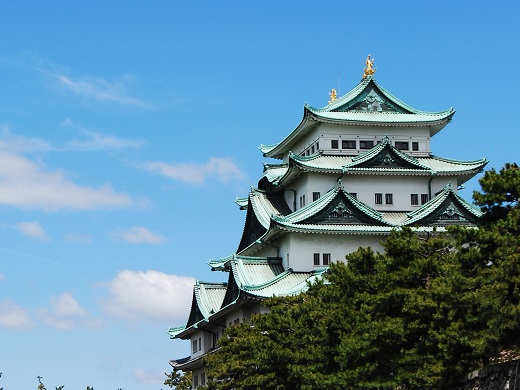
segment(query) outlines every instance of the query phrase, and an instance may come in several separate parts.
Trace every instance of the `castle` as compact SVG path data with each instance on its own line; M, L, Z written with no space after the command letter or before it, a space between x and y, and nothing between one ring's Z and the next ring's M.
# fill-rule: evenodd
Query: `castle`
M263 173L256 188L252 188L247 197L236 199L237 206L246 212L244 229L235 253L228 257L208 262L213 271L224 272L226 282L212 283L197 281L194 287L191 311L185 326L169 329L170 337L191 341L192 352L190 357L169 361L175 370L192 371L194 388L206 384L203 356L213 350L225 329L250 318L253 314L266 312L261 300L270 296L296 294L305 290L312 281L320 276L333 261L344 261L345 255L362 246L371 246L375 251L382 250L381 242L394 229L408 225L419 233L443 228L449 225L476 225L482 213L456 194L459 188L483 169L488 162L485 158L473 161L462 161L438 157L431 153L430 140L449 123L456 112L452 109L436 112L418 111L395 97L376 82L373 61L369 55L360 83L340 98L333 89L327 107L317 108L305 105L301 122L280 143L260 146L263 156L281 160L276 164L264 164Z

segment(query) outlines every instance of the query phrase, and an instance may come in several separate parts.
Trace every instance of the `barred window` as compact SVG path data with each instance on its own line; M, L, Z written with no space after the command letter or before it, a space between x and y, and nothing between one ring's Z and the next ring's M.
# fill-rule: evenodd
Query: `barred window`
M370 149L374 146L374 142L372 141L360 141L360 149Z
M331 148L334 149L338 149L339 147L339 145L338 140L331 140Z
M411 194L411 205L413 205L414 206L419 204L418 195L419 194Z
M330 265L331 258L331 254L329 253L324 253L323 256L323 265L326 266Z
M382 204L383 202L383 200L382 193L376 193L375 196L375 204Z
M319 253L315 253L313 254L314 260L314 266L319 266L320 264L320 255Z
M395 148L399 150L409 150L409 143L407 142L395 142Z
M424 204L428 202L429 201L429 197L428 194L421 194L421 204Z
M388 204L393 204L393 194L389 193L388 193L386 194L385 195L385 203Z
M356 149L356 141L354 140L342 140L342 149Z

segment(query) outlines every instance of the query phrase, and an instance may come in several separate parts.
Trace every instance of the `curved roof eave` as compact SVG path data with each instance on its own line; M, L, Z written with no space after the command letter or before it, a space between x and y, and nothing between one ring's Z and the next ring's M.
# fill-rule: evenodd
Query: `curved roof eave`
M287 136L283 140L276 144L270 145L261 145L260 149L262 152L264 157L268 157L280 159L283 159L283 155L293 141L299 137L304 133L311 130L315 126L315 122L314 118L309 115L309 111L304 107L304 114L302 119L295 129Z

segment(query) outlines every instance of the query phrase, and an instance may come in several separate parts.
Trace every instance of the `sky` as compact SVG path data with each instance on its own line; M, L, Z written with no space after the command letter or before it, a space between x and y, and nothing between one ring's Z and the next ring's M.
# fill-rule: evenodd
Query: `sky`
M360 81L367 54L372 54L378 83L412 107L433 112L455 107L454 120L432 140L432 151L437 156L466 160L489 158L488 168L500 169L506 162L518 162L519 130L515 97L519 89L520 4L513 1L493 2L457 1L415 2L279 1L275 2L203 1L0 1L0 373L0 386L7 390L37 389L39 375L48 390L64 385L66 389L162 390L169 359L189 356L189 342L168 339L168 327L184 325L189 314L194 280L225 281L227 275L211 272L206 262L233 254L239 243L246 215L233 202L257 184L265 161L257 147L278 142L300 123L305 102L315 107L326 106L332 87L342 96ZM468 200L478 187L478 176L459 193Z

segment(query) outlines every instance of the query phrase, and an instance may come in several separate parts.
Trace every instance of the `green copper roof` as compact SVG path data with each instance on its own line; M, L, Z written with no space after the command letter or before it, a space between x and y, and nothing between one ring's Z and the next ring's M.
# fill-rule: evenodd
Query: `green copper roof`
M315 201L300 209L286 216L280 216L272 215L271 218L275 223L283 225L288 224L306 223L312 220L320 219L324 221L332 221L324 215L319 215L323 212L330 214L338 215L337 223L344 224L351 224L353 220L357 221L361 219L365 223L386 225L388 223L382 218L383 214L355 198L345 191L339 180L334 187L324 195Z
M478 209L468 203L462 198L454 192L452 185L449 182L440 193L434 198L419 208L406 214L408 218L402 225L429 225L442 224L447 225L451 223L474 224L482 217L482 212Z
M292 213L285 215L270 215L271 223L265 233L242 248L240 253L244 255L254 253L284 232L293 232L323 234L367 234L386 235L393 229L406 225L413 226L416 231L431 231L433 226L441 229L445 226L454 224L473 225L478 223L482 213L456 194L452 186L448 185L430 201L412 212L380 212L351 196L342 186L339 180L334 188L315 201Z
M352 90L324 108L314 108L307 104L304 107L304 116L301 122L290 134L277 144L261 145L260 149L265 156L277 158L282 158L291 148L296 141L315 127L316 123L325 122L339 124L382 126L408 126L427 125L430 129L430 136L434 135L444 127L451 119L455 112L452 108L443 111L435 112L422 111L415 109L398 99L383 88L372 78L364 79Z
M391 143L386 136L371 149L357 156L325 156L318 154L310 156L300 156L289 152L289 163L272 171L267 167L263 177L268 177L272 184L283 187L303 171L340 174L354 174L427 175L453 175L462 176L458 184L461 184L482 170L488 162L486 158L470 161L453 160L434 156L428 157L415 157L396 149Z
M228 281L229 288L223 303L223 307L234 302L239 298L240 294L246 294L253 297L260 298L265 298L275 296L295 294L300 292L308 286L308 282L319 275L324 271L301 272L295 273L290 269L284 270L282 263L280 258L266 258L242 256L234 255L229 264L231 271L229 282ZM234 288L232 284L236 285L235 293L232 292Z

